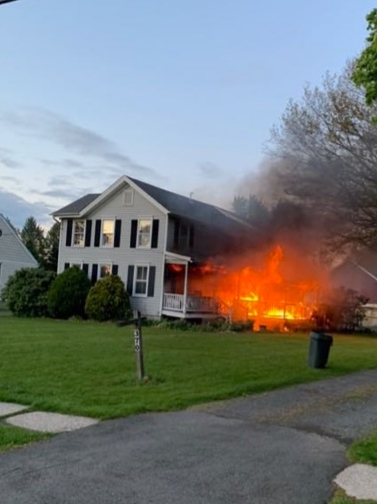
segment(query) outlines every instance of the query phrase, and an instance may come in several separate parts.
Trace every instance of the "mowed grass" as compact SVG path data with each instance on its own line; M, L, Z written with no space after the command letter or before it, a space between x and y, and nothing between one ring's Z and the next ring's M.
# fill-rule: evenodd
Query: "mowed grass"
M377 430L368 436L356 442L351 445L347 452L349 459L353 462L357 462L369 464L377 467Z
M23 446L30 443L51 437L50 434L34 432L7 425L0 425L0 452L11 449L15 448L22 445Z
M195 404L265 391L289 385L326 378L365 369L377 367L377 338L357 336L335 336L327 370L314 370L307 366L309 334L204 333L149 327L143 328L145 369L151 381L141 384L136 381L132 326L119 328L114 325L75 321L58 321L39 319L20 319L3 316L0 320L0 400L30 405L35 409L85 415L104 419L143 412L179 409Z
M357 500L351 497L348 497L345 492L341 491L343 490L337 490L330 504L377 504L377 501L371 500Z

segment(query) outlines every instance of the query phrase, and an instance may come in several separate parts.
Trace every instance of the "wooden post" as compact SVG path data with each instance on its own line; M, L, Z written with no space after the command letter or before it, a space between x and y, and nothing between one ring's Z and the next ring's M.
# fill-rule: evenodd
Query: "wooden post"
M187 307L187 298L188 280L188 264L186 261L185 268L184 287L184 292L183 307L183 311L184 315L186 315Z
M141 381L144 377L144 366L143 357L142 334L142 323L141 316L140 312L135 310L133 314L134 316L134 322L135 326L134 331L134 344L136 360L136 364L137 378Z

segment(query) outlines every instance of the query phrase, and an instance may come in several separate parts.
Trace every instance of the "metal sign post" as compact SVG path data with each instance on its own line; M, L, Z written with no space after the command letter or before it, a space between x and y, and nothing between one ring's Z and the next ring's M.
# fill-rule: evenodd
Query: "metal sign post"
M134 331L134 344L136 360L136 364L137 378L141 381L144 377L144 366L143 357L142 334L142 321L141 316L139 311L134 311L134 322L135 326Z

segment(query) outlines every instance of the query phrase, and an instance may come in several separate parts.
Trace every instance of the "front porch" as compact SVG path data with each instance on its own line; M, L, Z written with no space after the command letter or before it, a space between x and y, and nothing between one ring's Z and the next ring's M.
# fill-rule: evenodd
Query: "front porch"
M180 318L215 318L222 315L221 308L221 303L216 298L204 296L189 295L170 293L164 293L163 300L162 315Z
M170 317L188 319L197 319L201 318L210 319L216 318L220 316L228 316L224 311L224 304L214 296L214 290L208 281L205 281L201 272L201 266L192 263L191 258L173 253L166 253L165 260L164 289L162 303L162 315Z

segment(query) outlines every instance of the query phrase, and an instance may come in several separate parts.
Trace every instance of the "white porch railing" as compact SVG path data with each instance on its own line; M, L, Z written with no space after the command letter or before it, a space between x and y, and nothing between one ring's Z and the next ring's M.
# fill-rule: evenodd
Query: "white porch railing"
M176 311L183 312L184 300L184 296L182 295L176 294L164 293L163 300L163 309L171 310Z
M186 303L185 311L184 308L184 295L167 293L164 293L163 302L163 309L181 312L185 312L190 313L194 312L201 313L216 313L219 311L219 307L218 302L216 298L209 297L193 296L187 296Z

